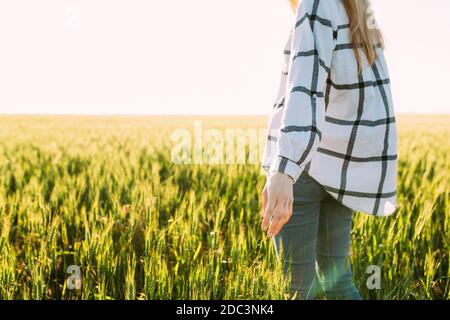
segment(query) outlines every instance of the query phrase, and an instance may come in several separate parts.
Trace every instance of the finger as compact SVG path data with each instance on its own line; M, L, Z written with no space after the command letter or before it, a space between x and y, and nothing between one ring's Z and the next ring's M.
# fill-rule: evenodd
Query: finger
M260 213L261 217L264 217L264 213L266 209L267 203L267 192L265 189L262 194L262 209Z
M268 200L267 204L262 221L262 229L265 230L266 230L269 225L270 219L274 212L276 204L276 199L275 201L274 197L269 194L268 196Z
M282 206L277 207L273 220L271 222L269 229L267 233L267 236L271 238L275 236L279 231L284 224L285 217L284 216L284 206L280 205Z
M289 201L287 205L287 221L286 219L285 224L290 220L293 214L293 202L291 201Z
M262 229L265 230L267 229L270 223L270 219L272 216L275 209L275 201L269 196L267 205L264 211L262 221Z
M277 235L280 231L287 221L287 210L288 210L287 206L283 204L284 205L278 206L278 207L275 214L271 224L270 225L269 231L267 232L267 236L271 238Z

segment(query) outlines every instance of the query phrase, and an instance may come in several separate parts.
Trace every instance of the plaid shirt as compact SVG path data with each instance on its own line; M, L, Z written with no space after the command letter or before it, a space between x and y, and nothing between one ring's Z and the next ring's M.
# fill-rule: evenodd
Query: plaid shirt
M296 12L295 24L291 30L284 51L284 63L277 100L268 122L269 129L262 164L267 173L282 172L292 177L295 182L304 171L322 185L326 191L344 205L355 210L378 216L388 216L396 211L397 166L397 130L392 101L388 69L382 48L375 44L378 57L375 63L370 67L362 50L360 52L363 65L362 73L358 74L357 63L349 38L349 20L341 0L302 0Z

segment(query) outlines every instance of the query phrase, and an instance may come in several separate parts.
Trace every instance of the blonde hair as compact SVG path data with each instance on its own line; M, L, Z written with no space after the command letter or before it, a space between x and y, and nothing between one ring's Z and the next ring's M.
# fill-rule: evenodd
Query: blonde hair
M373 40L376 40L377 44L384 50L384 43L382 34L378 28L371 28L367 25L372 18L370 10L370 4L369 0L342 0L344 6L348 15L350 28L349 33L350 39L358 66L358 71L362 72L362 63L360 53L358 49L361 48L365 55L370 65L373 65L377 57L376 49L373 44ZM299 0L289 0L291 6L295 14L299 4Z

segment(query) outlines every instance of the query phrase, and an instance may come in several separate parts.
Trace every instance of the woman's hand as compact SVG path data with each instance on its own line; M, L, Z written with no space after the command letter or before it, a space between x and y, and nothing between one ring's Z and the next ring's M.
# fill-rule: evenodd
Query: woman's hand
M273 173L268 179L262 193L262 227L264 231L269 227L267 234L267 236L271 238L278 234L282 227L288 222L292 215L293 195L293 180L288 175L281 173Z

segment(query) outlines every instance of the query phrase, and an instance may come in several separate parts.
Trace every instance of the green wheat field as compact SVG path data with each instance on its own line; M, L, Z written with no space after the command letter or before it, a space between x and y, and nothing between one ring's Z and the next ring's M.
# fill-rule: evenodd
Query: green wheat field
M289 278L284 276L272 243L260 228L259 204L265 177L261 173L258 163L180 164L172 162L173 134L178 128L194 132L194 121L201 121L204 130L214 127L216 133L224 133L227 128L236 128L257 130L266 128L267 117L209 117L205 116L173 117L114 117L0 116L0 299L287 299ZM353 228L352 266L356 283L365 299L450 299L450 240L450 116L400 116L398 120L399 136L399 209L394 217L377 218L357 213ZM370 264L381 267L381 288L369 290L366 284ZM79 289L69 288L71 265L79 267L81 281Z

